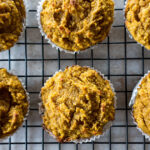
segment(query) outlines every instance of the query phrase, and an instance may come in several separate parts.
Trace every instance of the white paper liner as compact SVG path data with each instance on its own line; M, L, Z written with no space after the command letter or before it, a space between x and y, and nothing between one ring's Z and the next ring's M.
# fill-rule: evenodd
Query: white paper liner
M101 135L93 136L89 138L80 139L68 141L71 142L82 144L83 143L91 142L95 141L95 140L100 138L100 137L104 136L107 130L110 129L111 125L112 127L112 122L114 121L109 121L103 128L103 134ZM112 91L113 91L115 95L114 96L114 106L116 110L117 107L117 99L115 90L113 86L113 85L110 80L106 79L108 78L103 75L105 74L103 74L99 71L93 67L88 66L84 66L82 67L87 67L92 69L99 73L103 78L104 79L108 81L109 81L110 87L111 85ZM42 116L44 112L44 110L42 102L40 102L39 105L39 113L42 119ZM55 139L56 139L55 135L51 134L53 133L51 132L44 127L44 123L43 126L43 127L46 132ZM55 76L58 72L62 71L61 68L60 70L55 72L53 76ZM46 83L51 77L49 77L44 84L43 88L44 87ZM41 100L41 93L40 91L39 97ZM71 67L73 66L68 66Z
M55 44L47 37L46 33L44 33L41 23L40 14L41 13L43 4L45 0L40 0L38 4L37 11L37 19L39 28L42 35L42 36L46 37L45 38L52 47L58 49L56 50L64 51L66 53L73 54L78 53L76 54L80 53L91 50L91 49L95 49L99 46L101 45L98 43L92 46L90 46L90 47L83 50L73 51L64 49L60 47ZM112 24L111 24L109 32L105 39L103 41L108 37L111 32L112 26ZM101 42L100 42L101 44L103 43Z
M147 50L150 51L146 48L145 47L145 46L135 40L126 26L126 25L125 23L126 32L127 32L130 39L133 40L133 38L135 42L142 47L143 47ZM126 21L125 12L126 7L127 3L128 0L126 0L125 3L123 11L124 15L124 23Z
M4 49L0 51L0 53L5 51L9 50L14 47L19 40L20 40L23 35L24 30L26 27L26 20L27 12L29 7L28 6L27 0L23 0L23 1L25 8L25 17L22 22L23 26L22 28L22 32L21 32L19 37L17 41L8 49Z
M149 72L145 74L138 82L133 90L129 104L129 106L132 106L132 109L131 116L133 120L133 122L136 126L137 129L141 132L143 136L145 136L146 139L150 140L150 136L142 131L142 129L138 127L138 126L133 116L133 105L136 99L137 93L138 93L138 89L141 87L139 86L144 78L150 73L150 71L147 71Z
M3 140L10 138L12 136L17 132L18 132L18 131L22 126L25 120L27 120L28 114L29 116L30 106L30 100L29 93L28 93L24 84L22 80L18 78L18 79L21 83L26 93L28 104L28 109L26 115L24 117L22 124L19 126L21 127L19 127L12 133L8 135L1 138L0 137L0 141ZM7 72L18 77L18 76L14 74L17 74L15 70L7 70Z

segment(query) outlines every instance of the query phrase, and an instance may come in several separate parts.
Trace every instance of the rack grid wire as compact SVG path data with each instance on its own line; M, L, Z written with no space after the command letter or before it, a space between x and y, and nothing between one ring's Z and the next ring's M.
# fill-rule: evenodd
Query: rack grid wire
M149 52L144 49L133 40L129 40L124 23L124 18L118 15L123 13L124 0L117 5L122 7L115 8L116 15L120 20L121 24L113 24L113 28L114 32L111 32L110 36L103 42L99 44L99 48L96 50L91 49L90 51L79 54L66 54L63 52L58 51L52 48L49 45L39 33L38 35L39 30L37 25L27 25L36 19L36 9L30 9L27 16L32 18L26 26L23 36L23 40L19 41L12 50L4 52L0 54L0 67L4 67L10 70L17 70L16 73L24 82L31 98L31 102L30 113L28 118L18 132L11 137L0 142L0 150L72 150L121 150L150 150L150 142L145 139L136 129L136 126L132 122L130 114L131 110L128 106L132 90L135 85L140 78L142 76L148 71L150 56ZM73 64L86 65L96 68L106 75L114 84L118 99L118 106L116 109L116 120L108 132L100 139L93 142L80 144L68 143L59 143L52 138L48 136L46 132L42 129L41 120L38 114L38 103L40 100L38 96L41 87L48 77L52 76L54 72ZM119 38L115 41L113 36L118 37L120 33L120 37L124 40L119 41ZM36 36L40 37L39 43L36 40ZM36 65L36 71L33 71L34 65ZM119 29L119 32L115 33L116 29ZM100 55L97 56L98 51L100 51ZM37 53L40 53L40 57L38 57ZM32 5L35 1L31 1ZM132 47L128 47L128 45L132 45ZM29 39L31 35L33 38ZM53 54L55 51L55 58ZM52 71L48 69L53 68ZM29 30L35 31L34 33ZM118 3L117 0L114 3ZM33 48L34 46L34 50L30 50ZM115 53L115 56L112 54Z

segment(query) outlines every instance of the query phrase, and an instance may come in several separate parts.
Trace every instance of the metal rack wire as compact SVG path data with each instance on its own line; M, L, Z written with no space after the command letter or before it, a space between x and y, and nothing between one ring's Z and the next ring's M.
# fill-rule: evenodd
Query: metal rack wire
M131 150L130 145L142 145L142 149L144 150L148 150L148 149L147 145L150 144L143 136L143 141L137 142L139 141L132 141L134 142L129 141L129 128L135 128L135 125L129 124L129 114L128 114L131 109L128 106L128 93L132 93L132 90L128 90L127 85L128 84L127 77L130 76L139 76L139 77L144 75L145 70L144 68L145 66L144 61L150 59L150 58L146 57L145 59L144 55L145 51L144 48L140 48L142 49L142 57L134 58L128 58L127 55L127 45L137 43L134 41L127 41L127 36L126 29L124 24L120 24L122 25L115 25L112 27L117 28L123 28L124 30L124 41L122 42L111 42L109 36L106 41L106 42L101 43L107 46L107 58L96 58L95 59L93 50L91 49L90 53L90 57L86 58L78 58L78 54L76 53L73 58L62 58L61 56L61 52L58 50L57 58L45 58L44 51L45 53L44 46L49 44L45 42L43 37L41 35L41 42L36 43L27 41L27 36L28 38L27 31L29 29L36 29L39 27L31 26L27 26L25 30L24 39L25 37L24 42L18 42L17 45L24 45L24 51L25 57L20 59L17 59L11 58L11 51L8 51L8 58L0 59L0 63L3 62L8 62L8 69L11 69L11 65L13 61L23 61L24 63L25 71L25 75L19 75L20 78L24 78L26 87L30 94L39 94L39 92L35 91L30 92L28 89L28 78L32 77L34 78L38 77L42 78L42 85L44 85L45 79L45 77L53 76L51 75L53 74L45 75L45 67L44 62L47 61L57 61L57 67L58 71L61 67L61 61L66 60L70 61L74 61L74 64L78 64L78 61L86 60L90 61L90 64L93 68L94 64L94 61L98 60L107 61L107 72L106 76L110 79L112 78L110 77L116 76L116 77L120 76L124 77L125 82L124 86L125 86L124 90L118 90L115 92L120 93L124 93L125 97L125 107L121 107L116 109L116 111L124 111L125 113L125 119L126 123L123 125L118 124L114 124L110 129L108 136L109 141L97 141L90 143L82 143L85 144L90 144L91 146L91 150L97 150L96 145L108 145L107 150L111 150L116 149L112 146L115 145L124 145L124 149L129 150ZM4 149L3 150L7 149L8 150L13 150L12 145L21 145L21 146L20 150L31 150L28 146L32 144L37 145L39 145L39 149L44 150L45 150L45 145L49 145L50 149L51 145L56 144L58 150L61 150L63 144L59 143L55 141L51 141L49 142L45 141L45 132L42 128L42 137L41 142L36 142L28 141L28 128L40 128L42 124L34 125L28 125L28 120L24 122L23 128L25 129L23 135L24 133L25 137L24 142L13 142L11 138L10 137L8 141L1 142L0 140L0 150L1 150L2 145L8 146ZM142 73L138 74L128 74L127 71L127 61L129 60L141 60L142 62ZM124 47L124 58L111 58L110 55L110 43L111 45L116 44L122 44ZM42 49L42 53L41 58L28 58L27 51L28 53L28 45L35 45L33 44L40 45L41 45ZM42 63L41 72L43 73L40 75L29 75L28 72L28 62L32 62L33 61L37 61ZM111 65L110 65L112 60L116 61L120 60L124 61L124 73L122 74L112 74L110 70L111 70ZM114 128L121 128L125 129L126 133L124 136L125 136L125 141L122 142L118 141L114 141L112 137L112 129ZM77 150L81 148L79 144L69 143L64 143L67 144L72 144L76 147L73 149ZM34 111L38 114L38 109L31 106L30 111ZM119 11L123 12L123 8L116 8L115 12ZM29 13L36 13L36 10L29 10ZM139 150L141 150L140 147Z

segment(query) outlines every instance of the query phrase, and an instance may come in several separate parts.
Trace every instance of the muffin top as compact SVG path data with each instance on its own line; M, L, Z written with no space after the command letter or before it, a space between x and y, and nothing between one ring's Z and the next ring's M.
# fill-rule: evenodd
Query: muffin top
M0 0L0 51L9 49L11 47L16 43L22 31L23 27L23 21L25 17L25 7L23 1L24 0Z
M125 23L127 28L133 37L136 41L144 46L149 50L150 50L150 17L150 0L128 0L125 10L125 15L126 19Z
M9 73L8 73L6 69L0 69L0 138L2 138L12 134L13 133L14 133L17 128L20 127L23 122L25 116L28 110L28 105L27 96L25 91L21 83L17 77Z
M44 112L42 116L43 120L43 125L46 130L51 133L56 137L59 142L63 142L80 139L89 138L93 136L100 135L103 133L104 126L110 121L114 120L115 109L114 104L114 99L115 95L108 80L104 79L99 73L92 69L87 67L75 66L67 67L63 72L61 71L57 73L46 82L44 87L41 90L41 95L43 106Z
M145 77L144 78L139 86L138 92L136 97L135 102L133 106L133 114L134 118L137 123L137 126L142 129L143 132L149 135L150 135L150 114L149 116L150 112L150 73Z
M113 23L114 9L114 2L111 0L46 0L43 4L43 9L41 12L41 22L43 30L49 39L58 46L66 50L75 51L83 50L86 49L91 46L95 45L95 44L104 40L108 34L112 23Z

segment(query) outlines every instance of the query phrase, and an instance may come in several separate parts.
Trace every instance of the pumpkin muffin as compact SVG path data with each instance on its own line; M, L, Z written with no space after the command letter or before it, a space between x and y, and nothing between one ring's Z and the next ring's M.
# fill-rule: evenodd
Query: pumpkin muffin
M87 67L82 67L77 65L77 66L68 67L63 71L58 72L52 77L47 80L44 86L41 90L41 94L43 114L42 113L43 124L44 128L51 134L60 142L74 141L78 141L81 139L89 139L94 136L98 136L103 134L104 130L104 126L110 121L114 120L115 110L115 94L111 86L109 81L105 79L99 73L92 69Z
M27 100L27 96L26 92L23 87L17 76L8 73L6 69L0 69L0 139L10 135L12 134L21 126L28 111L28 107L29 105Z
M23 29L23 22L25 18L25 7L23 1L24 0L0 0L0 51L1 51L9 49L18 41L19 37L20 36Z
M114 4L113 0L88 0L90 1L84 0L46 0L41 4L42 6L42 10L40 10L40 19L39 23L42 28L43 32L47 35L46 36L50 41L51 42L55 44L55 47L59 47L60 49L67 50L75 52L75 51L84 50L104 40L107 36L110 30L111 26L113 22L114 12ZM38 8L41 9L41 7Z
M126 20L125 23L128 30L131 34L134 39L139 43L143 45L146 49L150 50L150 0L128 0L126 5L125 12L125 16Z
M145 133L150 136L150 114L149 116L150 112L150 73L144 77L141 82L138 89L137 88L137 93L133 107L133 116L138 127L139 128Z

